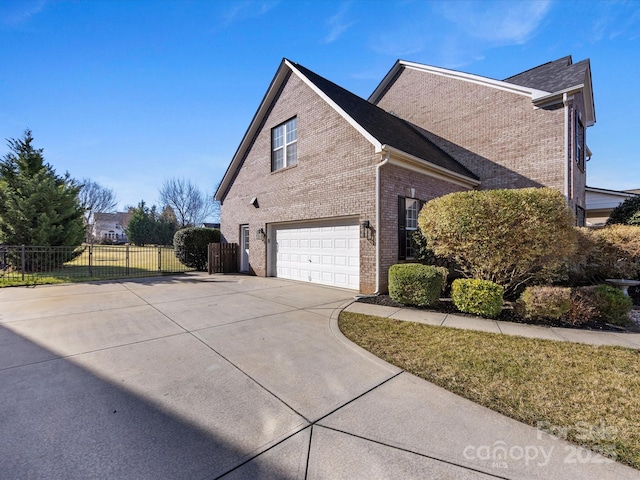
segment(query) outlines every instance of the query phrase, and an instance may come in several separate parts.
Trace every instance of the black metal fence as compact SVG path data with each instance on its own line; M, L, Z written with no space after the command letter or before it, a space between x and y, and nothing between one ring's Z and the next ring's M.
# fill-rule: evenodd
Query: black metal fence
M176 257L172 246L147 246L141 247L130 245L85 245L78 247L23 246L10 246L0 245L0 283L33 282L55 279L63 281L80 280L92 280L125 277L135 277L177 273L194 270L180 262Z

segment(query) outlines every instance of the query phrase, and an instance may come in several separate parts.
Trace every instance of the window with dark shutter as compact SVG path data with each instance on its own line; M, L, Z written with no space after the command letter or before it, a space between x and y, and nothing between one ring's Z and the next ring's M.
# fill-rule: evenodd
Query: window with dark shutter
M417 222L418 214L424 202L414 198L398 197L398 258L402 260L415 258L416 252L413 237L414 232L419 228Z
M402 260L406 259L406 231L405 227L406 223L406 206L405 197L398 197L398 258Z

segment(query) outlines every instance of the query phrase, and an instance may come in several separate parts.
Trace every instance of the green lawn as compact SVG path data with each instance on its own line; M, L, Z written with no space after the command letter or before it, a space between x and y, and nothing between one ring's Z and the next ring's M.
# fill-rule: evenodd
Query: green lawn
M107 246L99 245L92 248L86 247L80 256L64 264L62 268L44 272L30 273L26 274L24 280L20 272L7 272L3 276L0 272L0 286L28 285L110 279L126 277L140 277L189 271L191 269L180 262L175 256L173 247L163 247L149 246L141 247L121 245Z
M549 426L548 430L569 440L610 456L640 470L640 351L621 347L595 346L440 327L344 312L339 317L340 330L352 341L386 361L463 397L520 421L536 427Z

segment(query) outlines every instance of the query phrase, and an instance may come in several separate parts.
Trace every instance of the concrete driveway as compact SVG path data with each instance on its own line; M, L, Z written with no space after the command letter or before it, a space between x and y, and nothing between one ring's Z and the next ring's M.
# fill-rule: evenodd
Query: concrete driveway
M605 479L640 478L640 473L478 406L386 364L350 343L336 330L337 313L352 300L353 292L275 279L240 276L210 276L197 274L117 282L0 289L0 479L109 479L374 478L520 478Z

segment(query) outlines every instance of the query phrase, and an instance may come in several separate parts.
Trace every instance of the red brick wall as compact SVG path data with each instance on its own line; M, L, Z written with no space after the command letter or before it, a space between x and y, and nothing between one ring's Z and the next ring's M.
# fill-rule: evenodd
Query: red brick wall
M221 206L222 234L227 241L239 243L240 224L250 224L250 267L255 274L263 276L267 275L267 243L256 239L257 228L267 229L267 224L282 222L352 216L359 222L369 220L375 228L375 166L380 157L369 142L295 75L291 75L268 115L227 194ZM298 165L271 173L271 129L294 116L298 118ZM369 292L375 290L375 245L363 238L360 243L361 291ZM248 204L254 196L258 198L259 209Z
M381 214L382 224L380 254L381 252L381 292L387 291L388 283L388 270L391 265L398 263L398 196L402 196L426 201L454 192L468 190L466 188L407 169L393 164L381 166Z
M565 193L565 159L564 108L535 109L529 96L521 95L478 84L405 68L378 103L380 107L418 125L432 133L431 139L481 178L482 189L548 186L556 188Z

